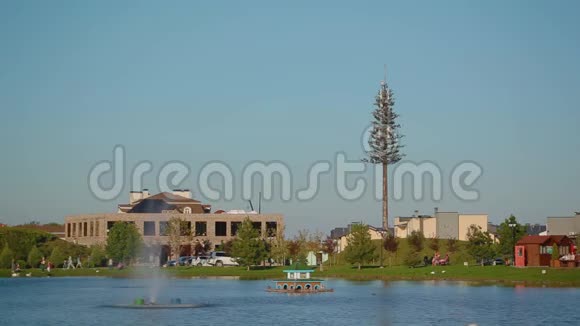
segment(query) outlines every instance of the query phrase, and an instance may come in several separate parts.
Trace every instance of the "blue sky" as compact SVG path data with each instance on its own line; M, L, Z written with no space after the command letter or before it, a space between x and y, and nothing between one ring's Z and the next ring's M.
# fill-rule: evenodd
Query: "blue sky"
M395 90L405 146L406 160L414 162L431 161L439 164L446 182L453 167L464 160L476 161L485 171L475 185L481 196L477 202L464 202L454 197L445 181L442 201L414 200L409 196L391 203L391 215L409 215L416 209L428 214L436 206L443 210L490 214L491 221L499 221L512 213L524 221L544 223L547 215L569 215L579 209L580 153L578 90L580 86L580 5L574 1L489 1L477 3L460 1L354 2L294 1L284 6L267 1L223 2L73 1L21 1L0 3L0 163L0 222L12 224L34 220L59 222L68 214L114 211L117 203L127 201L129 185L117 200L101 201L90 195L86 177L96 161L109 160L114 146L121 143L127 151L128 167L148 159L158 170L164 162L176 160L188 163L193 172L180 187L196 190L198 170L208 161L221 160L238 172L252 160L281 161L291 167L296 188L306 185L308 167L318 160L332 160L337 152L344 152L352 161L364 157L359 138L370 120L373 97L383 76L383 64L387 64L389 85ZM379 226L382 205L369 193L358 201L344 201L337 195L330 175L322 177L318 197L307 202L273 200L263 203L263 211L284 213L289 234L303 228L327 232L330 228L361 220ZM211 202L215 208L247 208L238 191L233 202ZM155 173L145 178L145 186L155 191Z

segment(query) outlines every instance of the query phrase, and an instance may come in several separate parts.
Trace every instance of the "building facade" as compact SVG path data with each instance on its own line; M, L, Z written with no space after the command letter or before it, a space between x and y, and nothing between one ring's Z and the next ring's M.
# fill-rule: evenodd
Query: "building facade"
M440 212L436 210L433 215L420 215L408 217L395 217L394 222L394 232L396 237L401 238L406 238L414 231L422 233L425 238L454 239L465 241L467 240L467 233L470 226L475 225L481 227L484 232L488 230L488 214L463 214L456 212Z
M188 236L183 236L183 243L185 247L197 241L201 242L210 241L213 247L235 238L237 231L241 224L246 218L250 219L263 238L272 238L278 236L278 230L283 230L285 220L281 214L258 214L254 212L247 212L235 211L235 213L209 213L211 206L202 204L198 201L185 197L187 193L180 190L172 193L162 193L152 196L147 195L143 197L143 192L130 192L130 203L119 205L118 213L90 214L73 215L65 217L65 240L88 246L106 243L108 232L116 222L124 222L133 223L139 231L146 246L165 246L169 243L168 228L169 220L176 217L182 220L189 229ZM187 249L191 252L191 248Z
M557 217L547 217L547 231L548 235L565 235L575 237L580 235L580 212L575 212L575 214L571 216Z

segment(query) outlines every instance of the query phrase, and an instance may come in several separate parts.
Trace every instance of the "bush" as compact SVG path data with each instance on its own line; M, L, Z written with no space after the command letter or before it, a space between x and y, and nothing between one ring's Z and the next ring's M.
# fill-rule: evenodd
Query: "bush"
M17 227L0 228L0 243L8 245L13 254L13 258L25 260L33 247L47 242L56 238L52 234L37 230Z
M38 268L38 267L43 256L39 249L35 246L30 251L28 255L27 265L31 267L32 268Z
M411 249L407 254L404 259L404 264L407 266L412 267L421 264L422 260L420 256L419 252Z
M49 258L49 261L56 267L62 265L67 256L65 255L59 247L55 247L52 252Z
M98 267L105 266L106 264L107 259L105 250L102 246L98 245L95 245L91 247L91 253L89 258L88 265L90 267Z
M24 269L28 267L28 265L26 261L22 260L19 260L15 262L19 265L20 269Z
M560 258L559 253L559 248L557 244L555 242L552 247L552 260L558 260Z
M436 237L434 237L430 239L429 244L429 248L434 251L436 252L439 251L440 246L439 243L439 239Z
M420 232L416 231L412 231L410 235L408 236L407 240L410 246L411 246L418 252L422 251L424 244L425 239L424 235Z
M451 238L447 240L447 250L452 253L457 251L459 246L457 239L453 238Z
M11 268L12 266L12 262L14 255L12 251L6 243L0 254L0 268Z

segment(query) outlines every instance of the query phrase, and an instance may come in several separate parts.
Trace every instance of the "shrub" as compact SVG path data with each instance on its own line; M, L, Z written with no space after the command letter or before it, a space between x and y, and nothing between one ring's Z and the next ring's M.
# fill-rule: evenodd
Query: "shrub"
M447 250L452 253L457 251L458 249L458 243L457 239L453 238L451 238L447 240Z
M12 262L14 255L12 251L6 243L0 254L0 268L11 268L12 266Z
M29 266L32 268L36 268L39 266L40 262L42 259L42 254L39 249L35 246L29 252L27 261Z
M422 260L420 256L418 251L412 250L411 247L404 259L404 264L407 266L412 267L421 264Z
M60 248L61 247L55 247L52 252L50 256L49 261L56 267L60 266L64 261L66 257L65 255Z
M436 237L434 237L430 239L429 244L429 248L434 251L439 251L440 246L439 241L440 240Z
M552 247L552 260L558 260L560 258L559 255L559 248L557 244L555 242Z
M105 265L107 260L105 249L101 246L99 245L95 245L91 247L91 252L88 263L89 267L100 267Z
M414 247L414 249L418 252L422 251L424 244L425 239L423 234L420 232L416 231L412 231L410 235L408 236L407 240L410 246Z

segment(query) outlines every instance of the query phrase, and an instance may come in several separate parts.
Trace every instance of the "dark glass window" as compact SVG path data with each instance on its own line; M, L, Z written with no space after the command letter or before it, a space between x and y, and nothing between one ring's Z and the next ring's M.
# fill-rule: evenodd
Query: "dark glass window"
M153 221L145 221L144 224L144 228L143 235L146 236L155 236L155 222Z
M215 236L226 236L227 234L227 223L225 222L215 222Z
M236 236L239 229L242 223L243 222L231 222L231 234L232 236Z
M195 222L195 236L207 236L207 222Z

